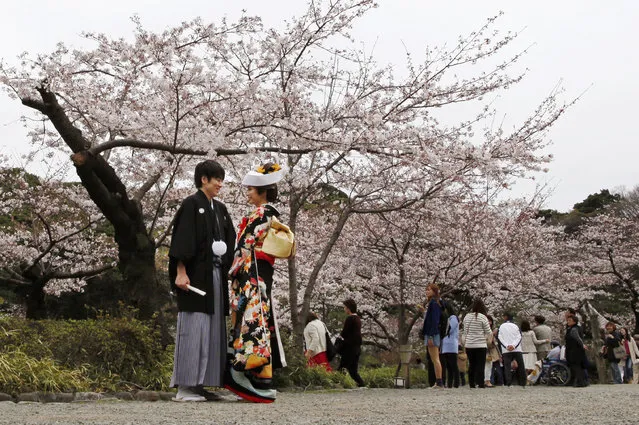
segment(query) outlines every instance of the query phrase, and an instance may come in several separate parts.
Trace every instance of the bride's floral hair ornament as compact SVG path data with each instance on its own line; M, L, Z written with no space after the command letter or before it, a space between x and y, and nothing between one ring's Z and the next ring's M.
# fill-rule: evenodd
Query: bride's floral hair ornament
M275 163L268 163L258 167L256 170L259 173L264 174L268 174L274 172L280 171L281 170L281 166L279 164Z
M260 187L274 185L282 179L284 175L282 168L278 163L267 163L261 165L254 170L249 171L244 177L242 181L242 185L247 186Z

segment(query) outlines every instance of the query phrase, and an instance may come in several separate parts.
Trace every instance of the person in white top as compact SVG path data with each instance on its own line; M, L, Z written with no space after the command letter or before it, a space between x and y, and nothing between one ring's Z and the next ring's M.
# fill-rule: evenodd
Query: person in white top
M327 348L326 335L327 329L325 325L318 317L316 313L310 312L307 319L307 323L303 333L306 347L305 354L309 367L317 366L321 366L330 371L332 370L326 352Z
M485 388L485 381L484 368L486 359L487 345L487 341L492 339L492 334L487 317L487 311L485 306L481 299L475 299L470 313L466 314L463 321L463 325L462 344L465 348L469 363L468 378L470 388Z
M513 321L513 317L512 313L504 313L504 322L499 328L497 336L499 347L502 353L502 357L504 365L504 381L506 386L512 386L512 362L515 361L517 365L516 371L518 382L521 386L525 386L527 379L525 370L521 344L522 340L521 332L519 328Z

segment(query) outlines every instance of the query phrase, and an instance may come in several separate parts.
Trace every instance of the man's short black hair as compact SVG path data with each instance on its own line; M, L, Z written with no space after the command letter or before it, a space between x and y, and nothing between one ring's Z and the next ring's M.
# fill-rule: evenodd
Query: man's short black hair
M514 314L511 312L506 312L502 315L506 318L507 321L512 321L514 317Z
M545 317L540 315L536 315L534 318L534 321L538 324L540 325L545 323Z
M352 299L350 298L344 301L343 300L343 305L347 307L351 312L352 313L357 313L357 305L355 301Z
M201 188L202 184L202 177L206 177L208 179L219 179L224 180L225 176L225 172L222 166L217 162L213 160L207 160L197 164L195 168L194 176L194 180L196 188Z

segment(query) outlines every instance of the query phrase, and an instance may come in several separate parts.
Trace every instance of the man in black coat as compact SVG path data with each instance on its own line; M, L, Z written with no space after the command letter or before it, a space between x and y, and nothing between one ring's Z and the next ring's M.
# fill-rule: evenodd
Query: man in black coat
M204 386L223 387L223 378L226 365L226 329L225 318L229 313L228 271L232 263L235 239L233 224L224 204L214 199L221 189L225 174L220 164L210 159L198 164L195 169L194 181L198 191L183 201L175 217L169 256L169 275L172 289L177 297L178 317L173 375L170 385L179 387L176 401L206 401L202 395ZM193 288L203 291L204 295L198 294Z
M570 383L576 387L583 387L587 386L585 378L583 365L586 357L584 344L578 329L578 318L574 315L567 315L566 317L567 325L565 351L566 360L570 369L571 374Z
M361 332L361 320L357 313L357 303L352 299L346 299L343 303L347 317L340 335L343 340L343 344L340 351L341 359L338 369L346 369L353 380L357 383L358 387L365 387L365 384L358 372L358 364L361 352L362 339Z

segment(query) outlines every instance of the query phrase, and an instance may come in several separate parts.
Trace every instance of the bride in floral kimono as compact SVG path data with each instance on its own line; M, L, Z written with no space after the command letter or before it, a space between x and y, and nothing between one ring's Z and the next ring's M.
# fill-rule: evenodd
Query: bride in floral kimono
M267 202L274 202L277 197L277 183L283 176L279 165L268 163L249 173L244 177L242 184L247 187L248 202L255 206L254 210L241 221L238 231L234 261L229 273L232 280L230 293L232 351L230 351L230 363L226 383L226 387L247 400L265 403L274 401L277 392L271 387L272 372L274 368L286 367L286 363L271 299L275 258L263 252L261 248L273 218L279 216L279 212Z

